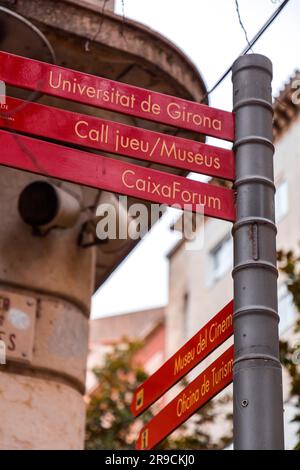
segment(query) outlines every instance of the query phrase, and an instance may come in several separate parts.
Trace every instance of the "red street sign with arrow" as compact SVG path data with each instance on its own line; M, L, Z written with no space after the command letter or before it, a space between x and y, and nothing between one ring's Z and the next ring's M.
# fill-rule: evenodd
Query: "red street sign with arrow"
M230 189L194 181L167 173L146 168L114 159L77 150L0 130L0 145L2 149L0 156L0 164L15 168L84 185L159 203L199 212L205 215L231 221L235 221L234 191Z
M69 143L117 154L128 156L136 159L149 161L160 164L183 169L220 178L234 180L234 160L233 151L207 145L199 142L150 131L114 122L39 104L8 97L7 96L5 110L0 108L0 127L52 139L59 140Z
M220 110L205 105L118 82L46 63L10 54L6 52L0 52L0 79L9 85L37 91L58 97L96 107L110 110L144 119L149 120L231 141L234 141L234 124L233 113Z
M233 378L233 345L216 360L207 368L180 393L163 409L151 420L144 426L140 432L136 445L137 450L151 450L210 400L231 383Z
M134 415L138 416L150 406L183 377L233 334L233 300L232 300L170 358L151 376L142 384L137 388L134 394L131 406L131 410Z

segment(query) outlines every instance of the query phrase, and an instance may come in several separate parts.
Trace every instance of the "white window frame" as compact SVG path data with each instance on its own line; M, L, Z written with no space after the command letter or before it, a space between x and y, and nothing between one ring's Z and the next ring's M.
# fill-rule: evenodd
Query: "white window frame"
M278 223L283 220L286 215L288 214L289 208L289 200L288 181L284 178L283 178L278 181L276 185L275 202L275 211L276 223Z

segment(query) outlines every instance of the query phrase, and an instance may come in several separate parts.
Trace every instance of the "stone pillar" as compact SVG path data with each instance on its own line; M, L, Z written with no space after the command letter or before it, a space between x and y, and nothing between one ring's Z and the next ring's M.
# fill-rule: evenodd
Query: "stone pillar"
M71 229L52 231L43 237L33 236L31 229L21 219L18 213L18 198L21 191L29 182L40 179L36 176L0 166L0 221L0 338L6 343L7 363L0 366L0 449L82 449L84 440L85 406L83 399L88 338L88 321L91 297L94 285L95 249L81 249L76 244L81 222ZM67 189L73 191L79 198L82 188L69 184Z

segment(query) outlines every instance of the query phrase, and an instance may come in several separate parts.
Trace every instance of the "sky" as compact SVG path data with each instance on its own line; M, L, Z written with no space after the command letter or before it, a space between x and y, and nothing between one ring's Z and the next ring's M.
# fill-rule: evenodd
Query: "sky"
M239 23L234 0L139 0L116 0L116 13L123 15L123 2L125 16L140 22L158 32L176 44L194 63L204 79L208 89L212 88L222 74L233 62L247 45L244 33ZM151 230L96 293L93 298L92 307L92 318L146 309L164 305L168 302L168 262L166 255L177 242L180 236L168 229L180 212L173 210L168 210L166 214ZM253 52L264 54L272 60L274 69L273 88L273 96L277 95L279 91L296 69L300 69L300 43L298 35L300 19L300 0L291 0L279 16L253 48ZM282 0L239 0L241 18L250 39L254 36L268 18L279 6ZM231 75L210 95L210 106L230 111L232 110L232 94ZM207 143L219 146L229 146L223 142L208 137ZM191 174L190 178L203 180L200 175Z

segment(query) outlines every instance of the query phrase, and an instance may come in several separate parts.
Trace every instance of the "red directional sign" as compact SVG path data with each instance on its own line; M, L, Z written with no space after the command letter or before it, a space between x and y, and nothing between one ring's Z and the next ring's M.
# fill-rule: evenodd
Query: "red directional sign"
M232 382L233 376L232 370L233 368L233 346L232 346L207 368L180 393L163 409L151 420L143 427L139 435L136 445L136 450L149 450L153 448L183 423L210 400Z
M127 156L138 159L184 169L220 178L234 180L234 159L232 151L207 145L194 141L142 129L81 114L70 112L52 107L7 97L5 106L0 113L0 127L66 142L108 152Z
M199 212L209 216L231 221L235 220L234 194L232 190L191 180L160 171L148 169L144 167L81 151L0 130L0 164L88 186L168 205L175 205L183 209Z
M0 52L0 79L7 84L31 90L36 90L51 95L96 107L110 110L144 119L153 121L201 133L230 141L234 141L234 124L233 113L227 112L194 102L125 84L38 61L14 55L4 52Z
M170 359L142 384L136 390L134 394L131 406L131 410L134 415L138 416L159 398L185 375L190 371L233 334L233 301L231 301L170 358Z

